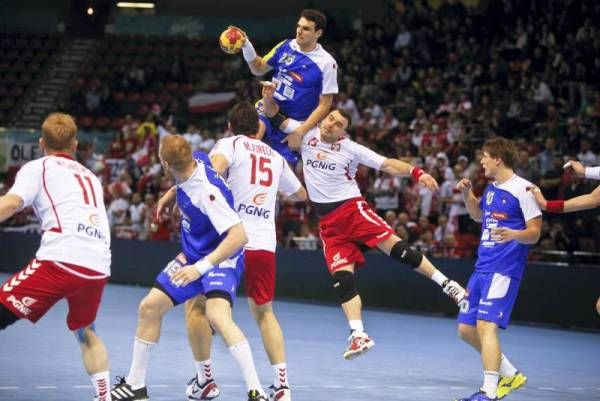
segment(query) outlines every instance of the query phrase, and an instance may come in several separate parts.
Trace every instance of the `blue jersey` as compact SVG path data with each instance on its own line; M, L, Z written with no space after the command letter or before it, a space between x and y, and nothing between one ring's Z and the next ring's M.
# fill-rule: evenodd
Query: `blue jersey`
M212 168L207 155L201 152L195 152L196 166L193 174L185 181L177 184L177 204L182 214L181 223L181 234L182 250L189 263L194 263L214 250L224 238L228 229L241 221L234 209L233 195L221 177Z
M516 278L521 279L527 259L529 246L513 240L505 243L496 243L490 235L493 228L500 227L507 227L512 229L521 230L526 229L526 222L541 215L541 211L532 194L525 189L529 186L533 186L530 182L518 176L514 175L511 179L501 184L494 183L487 186L480 201L480 207L482 211L482 234L475 269L479 272L493 272Z
M320 95L333 94L338 93L337 76L337 66L333 57L318 44L314 50L309 52L302 52L294 39L282 41L271 50L264 58L265 62L275 71L272 80L276 85L276 90L274 97L280 107L281 112L296 120L305 121L318 105Z

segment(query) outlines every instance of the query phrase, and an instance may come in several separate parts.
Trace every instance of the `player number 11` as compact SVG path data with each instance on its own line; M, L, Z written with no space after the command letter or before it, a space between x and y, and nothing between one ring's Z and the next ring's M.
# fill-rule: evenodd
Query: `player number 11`
M250 157L252 162L251 173L251 184L256 184L257 166L261 175L258 180L259 185L267 187L271 186L273 177L272 171L270 167L271 159L264 157L260 157L257 161L257 156L251 153ZM264 176L266 173L266 179Z
M86 188L85 182L87 182L91 195L93 202L94 207L97 207L97 205L95 193L91 179L89 176L83 176L83 177L79 174L74 173L74 175L82 190L83 194L83 200L86 205L90 205L90 197Z

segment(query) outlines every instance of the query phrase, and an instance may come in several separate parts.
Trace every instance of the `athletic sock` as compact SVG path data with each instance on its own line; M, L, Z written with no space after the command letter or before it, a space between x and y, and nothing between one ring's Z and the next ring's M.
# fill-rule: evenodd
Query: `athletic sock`
M197 378L199 383L202 384L206 383L206 381L213 379L212 375L211 360L212 359L208 359L204 361L195 361L196 368L197 372Z
M132 363L128 374L125 381L135 390L145 386L145 382L146 372L149 361L151 351L156 345L156 343L149 342L135 337L133 351Z
M250 347L248 342L245 340L228 348L230 352L238 364L242 372L248 390L256 389L263 395L265 395L264 391L260 383L255 367Z
M484 381L482 389L485 392L489 398L494 399L497 397L497 389L499 377L499 373L492 371L484 371Z
M281 386L289 387L289 385L287 375L287 368L286 363L281 363L273 365L272 366L274 373L274 381L273 383L276 388L283 387Z
M353 331L360 332L364 332L363 320L349 320L349 323L348 321L351 330Z
M504 377L513 377L517 372L517 370L503 353L501 356L500 375Z
M109 383L110 378L109 371L104 371L90 375L90 379L94 387L96 396L98 401L111 401L111 396L110 392Z

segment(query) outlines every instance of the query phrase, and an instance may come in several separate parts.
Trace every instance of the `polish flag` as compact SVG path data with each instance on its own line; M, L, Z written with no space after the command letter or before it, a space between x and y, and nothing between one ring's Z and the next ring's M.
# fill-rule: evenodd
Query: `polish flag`
M189 110L193 113L202 113L222 111L228 107L230 103L235 97L235 92L219 92L215 93L199 92L189 98L188 103Z

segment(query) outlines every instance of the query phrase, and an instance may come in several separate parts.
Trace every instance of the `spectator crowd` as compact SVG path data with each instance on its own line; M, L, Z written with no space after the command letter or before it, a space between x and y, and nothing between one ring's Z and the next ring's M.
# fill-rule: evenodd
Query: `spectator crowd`
M455 183L463 177L471 178L476 194L481 194L487 182L479 163L483 141L498 135L515 140L520 152L515 172L539 186L547 199L566 199L590 192L595 184L563 171L562 165L569 159L579 159L585 166L600 166L600 2L589 0L490 0L486 9L466 7L458 0L445 0L437 10L430 7L424 0L389 1L385 18L376 22L364 22L358 10L349 32L326 31L324 45L337 60L340 91L334 105L351 113L353 125L347 134L356 141L388 157L395 157L421 166L439 181L441 190L431 193L408 178L399 178L359 168L355 177L363 193L397 234L427 254L448 257L472 257L479 241L479 226L470 220ZM156 201L174 182L163 174L157 156L157 142L164 133L182 133L196 150L209 151L218 138L232 134L194 120L181 111L181 98L153 96L149 107L119 117L124 110L115 108L114 95L132 87L142 91L152 86L152 77L161 74L176 82L185 82L193 66L177 58L162 72L138 66L117 69L114 74L106 72L107 81L83 81L74 90L69 111L79 115L91 113L121 118L110 147L102 154L96 154L92 143L81 143L77 157L103 179L110 221L115 238L158 240L178 240L178 216L169 216L159 223L155 220ZM562 215L545 215L541 238L536 247L540 250L600 252L600 227L596 211L587 211ZM309 204L298 204L282 199L279 205L278 237L282 245L311 249L318 243L317 216ZM229 56L197 79L196 88L204 90L218 82L236 93L236 100L258 98L258 85L238 56L234 62ZM14 218L8 225L22 225L23 215ZM223 113L214 117L217 125L224 126Z

